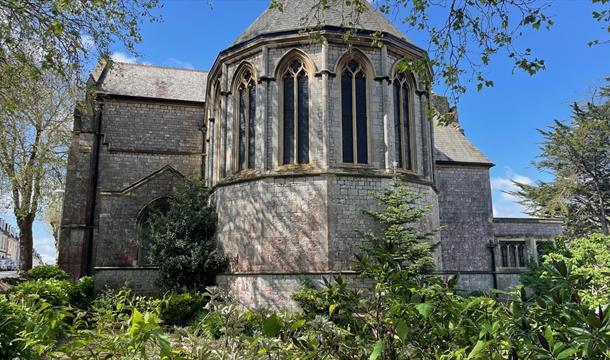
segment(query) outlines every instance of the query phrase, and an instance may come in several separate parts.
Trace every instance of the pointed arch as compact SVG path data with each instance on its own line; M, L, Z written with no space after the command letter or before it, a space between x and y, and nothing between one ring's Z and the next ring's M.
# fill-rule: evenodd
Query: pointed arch
M147 266L154 265L151 260L150 237L152 226L155 216L166 214L170 206L170 196L162 196L151 201L141 208L136 218L136 224L138 240L138 257L137 262L139 266Z
M294 49L287 52L278 63L276 70L276 78L279 82L280 116L280 157L280 163L284 165L295 164L308 164L310 157L309 135L310 131L309 114L311 106L310 91L310 82L315 73L315 66L309 57L304 52Z
M357 48L351 48L345 52L342 56L338 58L334 67L334 71L337 75L340 71L342 66L344 66L347 62L351 60L355 60L361 63L365 66L367 73L372 80L376 76L374 67L373 63L367 55L361 50Z
M235 96L235 134L237 135L235 143L236 165L237 165L236 172L255 168L255 146L256 136L255 131L256 109L256 98L257 76L255 69L249 62L242 62L238 67L233 78L232 87L232 91Z
M341 151L340 158L342 164L371 164L372 145L371 140L370 108L369 104L371 83L374 78L373 66L364 53L356 49L351 49L340 58L336 65L336 71L340 84L339 88L341 103L341 132L340 145Z
M396 167L402 169L414 171L414 123L415 119L414 104L415 98L416 80L412 72L401 71L398 65L401 59L393 65L391 74L392 94L394 118L393 120L394 138L393 151L394 149Z

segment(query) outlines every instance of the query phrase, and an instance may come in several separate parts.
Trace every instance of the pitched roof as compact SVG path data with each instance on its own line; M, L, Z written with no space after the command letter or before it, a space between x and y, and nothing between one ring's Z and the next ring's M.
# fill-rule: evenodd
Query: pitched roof
M445 126L436 126L434 133L435 157L437 161L464 163L479 164L493 166L492 161L488 158L476 147L471 143L463 133L458 123L453 123Z
M281 32L321 27L325 26L354 28L362 30L379 31L395 36L410 43L410 40L367 1L363 1L365 8L363 12L357 13L352 6L348 5L342 0L328 0L329 8L319 11L319 0L279 0L283 5L282 11L277 8L270 8L266 10L234 41L233 45L253 39L260 35Z
M95 82L99 93L104 94L142 97L159 99L200 102L204 102L208 72L195 70L116 62L117 61L108 62L101 60L99 65L92 73L92 78Z

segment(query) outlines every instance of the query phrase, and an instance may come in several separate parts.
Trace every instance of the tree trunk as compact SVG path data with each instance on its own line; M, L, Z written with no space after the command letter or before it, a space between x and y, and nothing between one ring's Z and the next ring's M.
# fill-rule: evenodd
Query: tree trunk
M20 261L19 265L21 271L26 271L32 268L33 246L33 222L34 216L28 215L22 219L17 219L17 224L19 228L20 232Z

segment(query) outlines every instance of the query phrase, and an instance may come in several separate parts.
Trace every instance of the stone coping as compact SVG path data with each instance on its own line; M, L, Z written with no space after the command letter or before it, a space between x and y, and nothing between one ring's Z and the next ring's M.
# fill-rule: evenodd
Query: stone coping
M105 267L94 267L93 270L96 271L105 271L124 270L131 270L140 271L153 270L157 270L160 268L157 266L109 266Z
M563 220L558 218L502 218L494 217L493 220L494 223L537 223L558 224L563 224Z
M335 168L327 170L309 167L301 167L296 166L292 167L282 167L277 170L265 171L253 170L227 176L222 180L214 185L213 189L226 186L269 178L309 177L320 176L355 177L364 178L392 178L396 176L408 182L432 187L437 192L438 192L433 182L413 173L399 171L395 173L391 173L384 170L368 168L354 168L350 167L342 168Z

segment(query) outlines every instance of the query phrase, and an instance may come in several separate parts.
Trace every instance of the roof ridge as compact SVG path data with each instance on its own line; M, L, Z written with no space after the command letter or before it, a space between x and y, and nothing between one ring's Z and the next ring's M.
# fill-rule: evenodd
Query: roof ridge
M188 71L202 73L209 73L209 71L208 70L204 70L185 68L176 67L170 66L166 66L147 64L132 63L119 61L112 60L113 63L116 63L124 65L132 66L136 66L153 68L166 69L170 69L184 71Z

